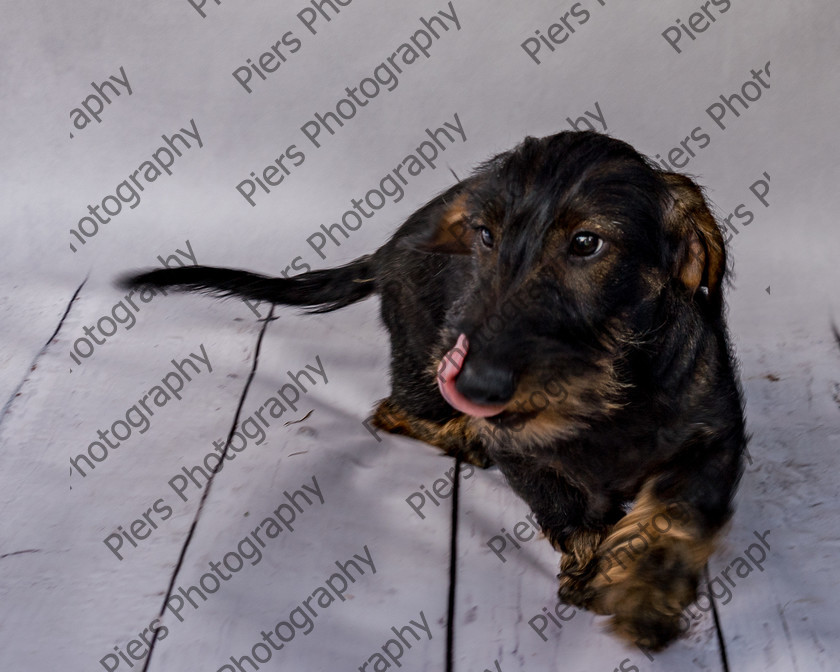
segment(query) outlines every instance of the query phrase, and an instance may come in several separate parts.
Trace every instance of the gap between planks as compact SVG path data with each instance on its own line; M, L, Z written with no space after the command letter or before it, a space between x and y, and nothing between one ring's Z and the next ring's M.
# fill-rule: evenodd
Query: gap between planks
M159 620L163 618L166 605L171 596L174 587L199 521L206 501L212 488L215 477L222 465L230 447L233 435L238 426L240 416L244 403L258 367L262 342L268 326L274 319L274 306L272 305L268 317L264 319L256 343L251 369L242 391L220 459L212 471L202 494L195 516L183 545L177 561L158 616ZM142 672L148 672L158 638L159 629L155 631L146 658Z

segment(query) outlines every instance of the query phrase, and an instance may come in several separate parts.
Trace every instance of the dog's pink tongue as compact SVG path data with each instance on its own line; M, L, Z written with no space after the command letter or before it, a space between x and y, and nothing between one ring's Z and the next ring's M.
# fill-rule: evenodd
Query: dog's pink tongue
M438 369L438 382L441 394L452 407L468 415L478 417L490 417L501 413L505 408L507 404L481 405L470 401L457 390L455 385L456 379L462 368L468 348L468 340L465 334L461 334L455 345L442 359Z

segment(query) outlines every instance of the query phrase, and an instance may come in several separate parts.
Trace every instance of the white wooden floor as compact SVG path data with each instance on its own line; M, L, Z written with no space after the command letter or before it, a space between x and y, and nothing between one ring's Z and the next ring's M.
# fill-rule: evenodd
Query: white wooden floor
M558 556L538 537L502 548L502 528L530 539L529 513L496 472L464 468L459 486L454 574L450 574L453 513L452 461L422 443L387 435L377 441L362 424L375 400L386 393L386 341L376 321L376 301L365 302L338 315L303 317L282 309L271 322L258 321L242 303L191 296L158 297L143 308L132 331L116 336L72 370L67 348L73 335L121 298L113 288L85 283L73 301L56 302L52 322L35 334L27 311L7 310L2 323L5 339L20 334L12 359L22 380L4 380L9 399L0 427L2 466L0 557L3 614L0 670L386 670L443 670L450 655L454 670L725 670L798 670L835 670L838 653L838 411L840 350L828 331L786 345L739 345L753 442L732 530L709 568L718 624L707 599L693 609L689 636L653 657L603 634L599 616L558 606L554 597ZM144 434L137 414L131 435L83 477L67 464L130 409L180 361L193 355L209 360L212 371L196 357L182 391L155 411ZM234 429L254 437L233 436L229 462L207 483L197 467ZM122 530L136 532L135 546L125 539L105 538ZM285 386L301 369L304 392ZM296 407L280 411L278 390Z
M771 3L687 0L488 3L477 0L422 0L411 7L384 0L316 3L341 9L309 30L315 0L24 3L0 0L0 246L0 672L370 671L805 672L840 669L840 350L830 326L840 318L839 164L837 160L838 6L821 0ZM267 323L242 303L194 296L148 296L125 316L128 299L111 284L116 276L188 247L197 263L245 268L276 275L298 261L319 269L339 265L377 248L409 214L474 166L525 138L567 130L576 125L606 132L697 177L728 227L736 277L729 291L729 324L741 366L752 443L731 530L707 569L711 595L686 614L691 632L665 652L651 657L602 632L602 618L556 605L558 555L532 533L527 511L495 471L462 470L454 512L453 462L425 444L367 431L364 422L387 388L388 345L373 299L331 315L305 317L283 308ZM456 113L464 132L365 224L317 251L310 240L376 186ZM301 128L365 82L432 17L457 12L430 48L339 128L311 143ZM120 186L181 127L200 131L201 146L193 145L131 205ZM262 60L288 31L303 45L247 93L231 73ZM295 148L307 155L282 184L256 194L253 208L238 189ZM80 123L80 106L115 75L125 79L95 122ZM105 204L122 211L101 228L87 214ZM115 331L88 353L82 340L92 328ZM721 99L750 102L720 119ZM539 64L528 55L540 36ZM224 466L211 474L228 442Z

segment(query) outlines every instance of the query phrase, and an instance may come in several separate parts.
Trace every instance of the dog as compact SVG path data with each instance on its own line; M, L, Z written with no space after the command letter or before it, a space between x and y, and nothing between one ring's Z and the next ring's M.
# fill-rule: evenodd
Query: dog
M512 488L532 508L546 538L560 552L559 597L566 602L607 616L615 633L649 650L659 650L682 634L682 610L696 599L699 577L733 511L732 498L742 473L746 441L741 390L725 324L724 285L728 272L724 239L700 188L690 177L665 171L619 139L588 131L531 138L483 163L470 175L414 212L381 248L344 266L275 279L243 271L199 266L149 271L123 279L123 286L180 289L309 308L310 312L329 312L377 294L391 341L391 395L378 403L370 425L436 445L448 454L480 466L497 465Z

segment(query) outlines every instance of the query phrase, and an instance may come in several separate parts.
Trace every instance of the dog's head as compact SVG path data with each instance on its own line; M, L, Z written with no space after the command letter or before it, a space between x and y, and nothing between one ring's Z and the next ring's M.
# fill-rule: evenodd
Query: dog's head
M600 134L567 132L540 139L527 138L518 148L493 158L440 201L431 225L414 244L429 252L462 255L468 281L459 289L443 330L438 375L441 392L450 404L486 427L517 427L535 439L551 440L574 432L623 405L624 391L633 384L631 354L655 342L654 335L669 327L674 305L709 316L720 315L725 262L723 238L698 186L685 176L663 172L625 143Z

